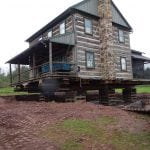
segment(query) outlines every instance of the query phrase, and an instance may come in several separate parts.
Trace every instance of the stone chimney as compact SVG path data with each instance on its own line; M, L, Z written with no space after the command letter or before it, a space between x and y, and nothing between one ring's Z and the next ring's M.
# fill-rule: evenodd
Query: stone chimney
M113 36L112 19L111 2L111 0L99 0L98 8L98 12L100 17L100 51L100 60L101 66L102 78L105 80L114 80L116 76L115 69L115 57L113 45Z

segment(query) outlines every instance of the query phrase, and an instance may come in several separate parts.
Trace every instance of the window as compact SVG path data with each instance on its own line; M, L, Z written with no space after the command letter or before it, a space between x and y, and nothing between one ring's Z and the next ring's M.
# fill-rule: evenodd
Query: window
M92 21L88 19L85 19L84 23L85 21L85 33L90 34L92 34Z
M48 38L51 38L52 36L52 31L49 31L48 34Z
M120 61L121 59L121 71L127 71L127 65L126 58L125 57L121 57Z
M65 34L65 22L64 22L60 24L60 34Z
M94 68L95 66L94 57L94 53L92 52L86 52L86 67L89 68Z
M124 32L121 30L119 30L119 42L124 43L125 41L124 36Z

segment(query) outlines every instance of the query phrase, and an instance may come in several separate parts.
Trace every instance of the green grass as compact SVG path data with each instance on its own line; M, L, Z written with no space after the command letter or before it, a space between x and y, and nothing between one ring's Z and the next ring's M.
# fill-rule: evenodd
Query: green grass
M118 150L149 150L150 148L150 133L146 132L141 132L136 134L128 131L124 131L124 129L120 130L122 129L117 130L115 127L119 124L117 120L118 119L116 119L112 117L102 117L98 119L93 121L89 121L77 119L69 119L62 122L52 127L46 129L42 132L42 136L46 137L52 141L58 144L58 147L62 150L83 150L87 148L86 146L88 145L92 145L96 147L100 147L101 145L102 144L106 146L111 146L113 149Z
M82 145L81 144L76 142L76 141L69 140L67 141L63 144L61 149L64 150L82 150Z
M5 88L0 88L0 96L5 96L18 95L26 95L29 93L25 92L14 92L14 88L12 87L7 87Z
M150 85L140 85L142 86L137 86L136 85L137 93L142 94L142 93L145 94L149 94L150 92ZM118 93L121 93L122 91L122 89L116 89L117 94Z
M144 93L142 94L146 93L150 93L150 85L146 85L148 86L145 85L143 86L137 86L137 93Z

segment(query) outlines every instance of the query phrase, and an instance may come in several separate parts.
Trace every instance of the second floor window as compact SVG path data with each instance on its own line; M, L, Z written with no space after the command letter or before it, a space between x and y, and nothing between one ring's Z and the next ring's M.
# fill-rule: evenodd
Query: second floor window
M85 33L90 34L92 34L92 20L88 19L86 19L84 20L85 24L84 27L85 25Z
M119 30L119 34L118 32L119 36L119 42L124 43L125 42L124 31L123 30Z
M127 71L127 65L126 58L125 57L121 57L120 62L121 60L121 71Z
M48 34L48 38L51 38L52 36L52 31L49 31Z
M61 22L59 29L60 27L59 31L60 29L60 34L65 34L65 22L64 22L62 24Z

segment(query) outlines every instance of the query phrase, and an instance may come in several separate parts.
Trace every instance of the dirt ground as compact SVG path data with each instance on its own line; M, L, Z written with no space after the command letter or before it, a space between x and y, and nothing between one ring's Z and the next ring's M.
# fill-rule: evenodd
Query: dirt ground
M39 135L42 130L50 126L53 126L58 123L68 119L77 119L94 120L99 117L104 116L108 116L116 118L119 120L119 124L116 125L116 129L122 129L127 130L133 133L137 133L143 131L150 132L150 119L143 119L139 114L124 111L118 108L106 106L97 105L90 103L84 103L80 102L74 103L62 103L30 102L26 102L10 101L0 98L0 150L55 150L60 149L57 144L57 143ZM109 127L111 131L111 124Z

